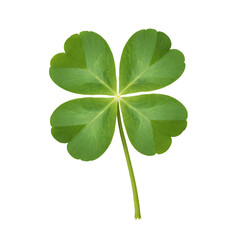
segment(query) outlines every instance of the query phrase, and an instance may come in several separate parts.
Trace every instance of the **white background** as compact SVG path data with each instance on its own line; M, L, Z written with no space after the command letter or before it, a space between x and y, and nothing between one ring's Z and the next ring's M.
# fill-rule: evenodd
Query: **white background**
M239 8L236 1L231 0L225 1L204 0L200 1L185 0L145 1L72 1L2 1L0 8L1 36L0 69L0 129L0 240L70 240L117 239L210 240L240 240L240 235L240 113L239 78L240 60ZM89 162L75 160L67 153L66 146L55 141L51 135L49 119L51 114L57 106L66 101L80 96L61 89L52 82L48 73L50 59L57 53L62 52L65 40L72 34L85 30L95 31L104 37L111 47L118 68L121 52L127 40L134 32L147 28L153 28L169 35L175 48L181 50L186 58L186 69L181 78L171 85L155 92L167 94L176 98L185 105L189 113L187 130L173 141L171 148L165 154L148 157L140 154L128 143L138 188L142 215L142 220L135 220L131 186L118 129L116 129L113 141L105 154L95 161Z

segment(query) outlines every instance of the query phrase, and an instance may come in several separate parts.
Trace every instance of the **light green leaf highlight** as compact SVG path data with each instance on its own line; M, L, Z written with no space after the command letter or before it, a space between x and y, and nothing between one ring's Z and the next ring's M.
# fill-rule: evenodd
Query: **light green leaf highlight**
M54 56L51 61L50 76L55 83L62 88L71 92L92 95L96 94L99 95L116 95L116 78L115 65L112 53L108 45L104 39L96 33L84 31L79 34L72 35L65 43L64 47L65 53L60 53Z
M148 95L144 95L129 97L124 97L120 98L120 102L123 119L126 130L129 138L133 146L141 153L147 155L153 155L157 153L159 154L165 152L170 147L171 143L171 137L178 136L186 127L187 112L184 106L180 102L173 98L165 95L155 94L150 94Z
M68 143L67 149L74 158L86 161L96 159L104 153L110 144L114 133L117 110L117 102L115 98L83 98L69 101L59 106L53 113L51 117L52 134L55 139L63 143Z
M170 50L171 42L167 35L152 29L138 31L130 38L124 48L121 58L120 64L119 87L119 91L121 95L137 92L150 91L162 88L170 84L179 78L185 69L184 56L179 50Z

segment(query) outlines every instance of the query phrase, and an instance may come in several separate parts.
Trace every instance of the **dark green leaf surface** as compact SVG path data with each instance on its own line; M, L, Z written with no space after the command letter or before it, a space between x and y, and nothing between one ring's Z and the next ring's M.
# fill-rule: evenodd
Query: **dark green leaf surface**
M117 110L117 102L115 98L83 98L69 101L59 106L53 113L51 117L52 134L55 139L63 143L68 143L67 149L71 155L75 158L87 161L89 160L93 160L101 156L106 150L111 142L114 133Z
M65 43L64 47L65 53L60 53L54 56L51 61L50 74L51 78L57 85L66 90L76 93L92 95L96 94L101 95L116 95L116 80L115 65L112 53L108 45L104 39L96 33L84 31L79 34L72 35Z
M152 29L138 31L130 38L124 48L122 55L120 64L119 89L120 94L127 94L136 92L156 90L164 87L170 84L180 77L183 72L185 67L184 56L179 50L170 50L171 42L167 35Z
M129 138L133 146L141 153L147 155L153 155L157 153L159 154L164 152L170 147L171 143L171 137L178 136L185 129L187 124L186 120L187 116L187 112L184 106L180 102L173 98L165 95L155 94L147 94L149 95L144 95L129 97L124 97L120 98L120 102L123 119L126 130Z

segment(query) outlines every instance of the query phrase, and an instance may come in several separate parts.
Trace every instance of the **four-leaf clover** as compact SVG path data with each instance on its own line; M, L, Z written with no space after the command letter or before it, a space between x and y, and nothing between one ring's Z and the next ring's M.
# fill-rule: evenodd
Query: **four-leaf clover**
M171 49L171 41L167 35L152 29L137 31L128 41L121 56L119 78L119 93L117 88L115 65L112 53L106 41L96 33L86 31L71 36L65 43L64 48L65 52L56 55L51 59L50 75L53 81L62 88L71 92L90 95L107 95L111 97L97 98L89 97L72 100L60 105L53 113L51 117L52 135L58 142L67 143L68 151L72 157L86 161L95 160L106 151L112 140L117 117L121 137L132 184L135 209L135 218L141 218L137 189L125 138L120 113L121 109L123 121L130 141L136 150L145 155L151 155L163 153L169 148L173 137L178 136L186 127L187 112L184 106L174 98L159 94L145 94L136 96L124 97L122 96L132 93L151 91L165 87L179 78L185 69L184 55L179 50Z

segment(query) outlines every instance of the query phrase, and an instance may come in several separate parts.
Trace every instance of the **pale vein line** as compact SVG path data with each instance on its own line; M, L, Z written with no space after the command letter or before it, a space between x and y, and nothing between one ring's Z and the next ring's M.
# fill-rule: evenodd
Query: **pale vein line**
M75 139L78 135L80 133L84 130L86 130L90 125L91 124L107 110L105 109L108 109L111 104L115 101L116 101L116 98L114 98L108 105L93 118L89 123L85 124L85 125L73 138L69 141L73 141L73 139Z
M130 104L125 100L122 98L121 97L121 101L122 101L136 112L143 116L145 118L149 121L151 122L151 119L150 119L137 109Z
M115 93L112 88L107 84L99 77L92 72L88 69L86 70L92 75L101 83L106 87L115 95L116 95L116 91Z
M146 69L141 73L132 81L121 91L120 96L123 92L124 94L124 91L137 81L148 69L149 67Z
M112 105L113 102L117 100L114 98L104 109L100 112L87 124L86 123L86 128L88 126L93 122L101 115L107 110L105 109L108 109L110 105Z

